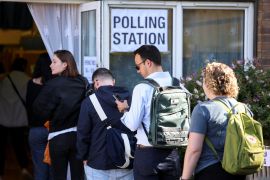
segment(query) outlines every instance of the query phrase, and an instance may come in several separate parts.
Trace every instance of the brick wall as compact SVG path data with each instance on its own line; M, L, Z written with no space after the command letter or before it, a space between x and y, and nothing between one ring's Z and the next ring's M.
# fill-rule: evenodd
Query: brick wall
M270 69L270 0L258 0L258 16L257 39L257 58L261 60L263 66L266 68Z

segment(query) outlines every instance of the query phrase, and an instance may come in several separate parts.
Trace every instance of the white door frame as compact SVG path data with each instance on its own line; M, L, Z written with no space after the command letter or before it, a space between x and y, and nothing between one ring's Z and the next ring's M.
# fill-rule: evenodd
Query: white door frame
M79 52L80 50L79 57L79 68L81 71L82 63L82 56L81 51L82 53L81 40L81 36L82 38L81 31L81 13L87 11L95 10L96 14L96 57L97 61L96 62L98 67L100 67L102 63L101 58L101 50L100 52L101 46L101 11L100 13L101 6L101 2L99 1L93 1L95 2L85 3L80 5L79 26Z

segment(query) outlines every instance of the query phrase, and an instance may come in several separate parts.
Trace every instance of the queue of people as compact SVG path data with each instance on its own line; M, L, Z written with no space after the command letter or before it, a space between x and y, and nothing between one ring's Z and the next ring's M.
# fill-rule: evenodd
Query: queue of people
M198 180L211 179L245 179L245 176L232 175L223 170L220 163L205 143L204 138L208 136L221 158L223 154L225 137L226 132L227 112L218 105L212 101L218 99L231 106L237 103L236 99L238 92L237 80L232 69L227 65L220 63L208 63L203 72L203 89L209 100L198 104L192 111L188 146L185 153L183 169L175 164L165 169L168 159L179 159L178 149L162 149L154 147L149 143L145 130L149 132L150 122L150 115L153 87L142 83L135 86L132 94L122 87L115 86L115 80L111 71L105 68L99 68L94 72L92 77L95 94L104 110L109 117L109 123L114 127L127 132L136 132L137 144L134 159L133 169L122 169L114 165L110 159L106 147L106 134L107 126L103 123L86 93L89 85L87 80L79 74L73 55L68 50L59 50L55 51L51 62L48 55L41 55L36 65L32 79L28 82L26 100L26 104L30 127L29 140L34 168L34 176L36 180L63 180L67 179L68 164L70 168L70 179L75 180L87 179L100 180L111 180L115 179L128 180L157 180L194 179ZM134 51L134 62L137 72L144 78L152 78L162 86L172 86L172 77L168 72L163 72L161 55L158 49L152 45L143 45ZM43 161L43 155L48 141L51 160L51 165L46 165ZM43 125L47 120L49 124L49 132ZM22 168L28 163L22 160ZM117 93L118 99L113 98ZM5 127L1 124L1 129Z

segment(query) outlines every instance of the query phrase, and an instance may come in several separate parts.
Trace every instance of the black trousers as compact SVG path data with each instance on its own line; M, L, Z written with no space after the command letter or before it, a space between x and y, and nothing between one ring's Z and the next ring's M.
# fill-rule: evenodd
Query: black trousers
M21 168L27 168L29 163L28 155L27 150L27 141L25 135L25 133L27 129L26 127L9 127L1 126L0 124L0 175L1 177L4 173L5 165L6 149L8 137L9 138L19 164Z
M208 167L207 167L201 171L199 173L195 174L195 180L245 180L246 178L246 176L244 175L234 175L230 174L223 169L221 163L218 163L211 165Z
M134 179L137 180L174 180L179 179L180 169L180 164L179 155L177 150L165 149L160 149L149 147L145 147L147 148L136 148L134 160L133 173L134 171Z
M84 175L83 162L77 159L76 156L76 132L69 132L57 136L53 138L49 141L49 147L51 159L52 162L51 167L53 178L55 180L66 180L68 163L69 163L70 167L71 177L72 180L83 180Z

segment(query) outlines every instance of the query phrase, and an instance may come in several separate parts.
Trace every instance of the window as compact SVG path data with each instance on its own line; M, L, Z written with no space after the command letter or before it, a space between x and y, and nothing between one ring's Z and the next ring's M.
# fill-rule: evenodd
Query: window
M125 27L129 25L133 27L138 27L139 25L139 33L130 33L125 31L121 37L121 32L117 31L116 36L110 34L110 40L111 44L114 40L117 44L121 40L127 43L128 45L122 47L121 52L116 52L112 51L112 45L110 46L109 67L115 76L116 81L116 85L128 87L131 91L138 82L142 80L142 78L137 72L135 68L133 51L139 47L144 44L155 44L157 47L160 43L159 41L166 41L167 46L167 50L163 51L159 48L162 56L162 60L163 70L172 73L172 62L173 60L172 55L173 51L172 44L172 32L173 28L172 23L172 10L170 9L128 9L129 11L134 12L133 16L129 16L130 13L125 13L120 23L120 17L116 20ZM163 28L164 23L167 25L166 34L164 36L159 33L150 32L146 33L151 27L156 26L160 26ZM153 11L157 14L161 13L161 12L166 14L167 18L166 22L163 22L164 19L159 19L154 16ZM146 16L141 16L139 20L135 20L135 11L144 12L146 13ZM134 45L131 51L126 52L125 48L129 48L129 45L133 43ZM112 31L112 26L117 26L110 21L111 27L110 31ZM132 35L137 36L132 39ZM112 7L110 11L114 10ZM141 24L134 24L139 22ZM166 36L168 38L163 38ZM141 32L140 30L143 29Z
M82 33L81 31L82 36L81 40L82 52L82 57L87 56L96 56L96 40L95 42L96 36L96 14L95 10L90 10L92 11L88 11L82 12L81 18L82 16L82 28L81 26Z
M192 9L186 9L183 13L183 58L183 75L186 76L190 74L195 73L204 66L206 62L210 62L215 61L223 62L229 65L232 64L232 61L242 59L244 58L244 10L226 10Z
M184 77L198 72L208 62L214 62L212 61L222 62L230 66L234 60L245 60L245 62L252 61L253 55L253 21L254 11L252 3L228 2L186 2L181 5L183 20L180 26L183 29L182 34L182 47L177 47L177 48L182 48L183 52L182 57L182 74Z
M80 40L80 45L81 71L83 75L87 78L90 83L92 82L92 74L100 63L100 10L100 2L93 2L84 4L80 7L81 16L80 14L80 23L81 21L80 32L81 37Z
M85 57L96 57L97 66L109 68L113 72L116 77L116 85L128 87L131 90L142 78L136 71L134 67L134 60L133 51L139 47L126 47L143 37L130 38L122 37L128 42L127 46L119 46L124 50L119 52L119 47L113 47L112 41L119 44L120 32L113 28L112 18L116 10L122 10L127 12L121 15L125 21L121 22L124 28L128 27L132 22L127 20L134 15L133 11L140 11L149 12L149 17L153 17L153 12L156 10L166 14L166 24L167 40L161 39L161 41L165 41L167 45L165 49L161 51L163 69L170 72L174 77L179 78L198 72L199 69L204 66L206 61L218 61L223 62L229 65L235 60L241 59L247 62L253 60L253 45L254 7L253 3L239 2L213 2L191 1L102 1L102 3L98 2L92 2L88 4L93 5L97 3L103 7L89 8L87 14L82 13L81 16L83 30L81 38L86 38L81 40L81 49L82 65ZM158 42L148 38L147 44ZM129 31L139 31L137 26L133 24L134 28ZM113 32L117 32L117 36L113 36ZM96 14L90 10L96 10ZM97 13L102 9L101 14ZM121 19L116 19L118 23Z

